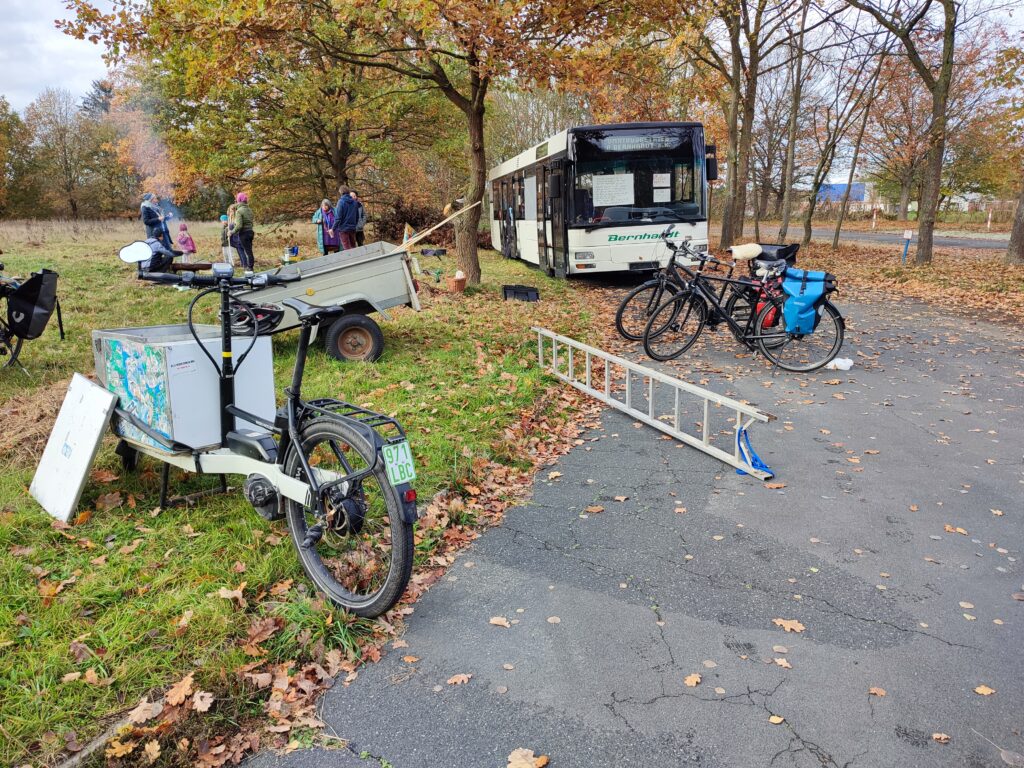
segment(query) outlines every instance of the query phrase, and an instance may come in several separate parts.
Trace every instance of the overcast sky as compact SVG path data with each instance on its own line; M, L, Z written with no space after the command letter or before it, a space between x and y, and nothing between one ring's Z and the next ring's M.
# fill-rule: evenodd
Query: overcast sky
M80 98L88 91L93 80L102 78L107 71L101 57L102 47L68 37L55 28L54 20L67 15L62 0L0 0L0 26L4 31L4 39L0 47L0 94L6 98L13 108L21 111L47 87L63 87Z

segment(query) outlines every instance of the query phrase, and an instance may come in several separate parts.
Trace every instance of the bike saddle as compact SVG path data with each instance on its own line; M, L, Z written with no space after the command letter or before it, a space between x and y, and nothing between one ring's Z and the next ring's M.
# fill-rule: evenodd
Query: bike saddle
M761 255L763 251L763 247L759 244L755 243L748 243L740 245L733 246L728 249L735 261L748 261Z
M318 321L327 317L342 314L346 311L339 305L320 306L309 304L297 298L289 298L281 301L282 305L294 310L297 314L300 321Z
M760 246L762 255L768 260L785 260L791 263L795 261L795 256L800 247L799 243L786 244L788 245L776 244L768 244Z

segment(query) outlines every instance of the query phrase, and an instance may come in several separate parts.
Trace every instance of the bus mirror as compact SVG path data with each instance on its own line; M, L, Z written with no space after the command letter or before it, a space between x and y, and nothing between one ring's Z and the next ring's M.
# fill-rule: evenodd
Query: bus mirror
M557 199L562 196L561 183L562 178L560 174L554 174L549 176L547 181L548 185L548 199Z
M706 145L705 152L706 175L707 181L714 181L718 179L718 170L716 150L716 145Z

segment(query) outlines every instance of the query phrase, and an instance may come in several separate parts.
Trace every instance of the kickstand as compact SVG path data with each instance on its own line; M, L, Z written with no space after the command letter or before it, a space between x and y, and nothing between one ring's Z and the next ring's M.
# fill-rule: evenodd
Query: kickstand
M168 509L168 492L169 480L170 464L164 463L162 467L159 506L162 509Z

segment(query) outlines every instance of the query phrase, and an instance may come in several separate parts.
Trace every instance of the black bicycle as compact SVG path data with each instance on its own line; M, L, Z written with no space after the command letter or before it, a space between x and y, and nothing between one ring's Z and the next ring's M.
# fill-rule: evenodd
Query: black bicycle
M416 493L409 483L416 477L406 435L400 424L391 417L335 399L303 400L300 392L312 331L323 321L345 312L341 306L313 306L293 297L281 303L296 313L301 326L295 364L285 401L272 422L234 405L234 378L258 339L250 333L247 348L236 360L232 345L232 325L240 312L254 314L248 303L233 297L237 290L249 291L301 279L263 274L236 278L230 265L215 264L213 276L141 272L141 279L202 289L188 307L188 329L219 375L221 445L200 450L176 444L122 407L115 413L162 446L163 450L123 437L117 451L128 469L136 467L139 452L165 461L162 500L165 495L170 464L198 473L221 475L246 475L244 494L260 515L271 520L285 517L304 572L331 602L361 617L377 617L395 605L407 585L413 565L413 524L417 518ZM221 362L214 358L199 339L192 317L197 303L213 293L220 296ZM136 254L121 252L124 261L145 258L145 242ZM236 428L236 419L256 425L264 431ZM252 315L249 327L258 327L259 319Z
M687 248L687 256L700 262L701 268L695 271L683 264L677 265L686 275L687 290L669 298L653 311L644 329L643 342L646 353L655 360L665 361L677 358L695 343L711 317L726 323L737 339L749 349L758 351L776 366L792 372L808 372L823 367L839 353L844 337L845 323L837 308L826 299L818 303L816 328L807 334L787 331L784 310L785 297L780 286L788 265L785 259L755 260L754 264L760 283L753 286L749 278L735 278L709 274L703 271L704 264L730 266L707 254L696 253ZM722 290L715 291L712 281L734 286L729 299L730 308L721 304ZM661 236L672 251L684 248L668 241L666 232ZM741 299L746 304L745 312L736 305Z

